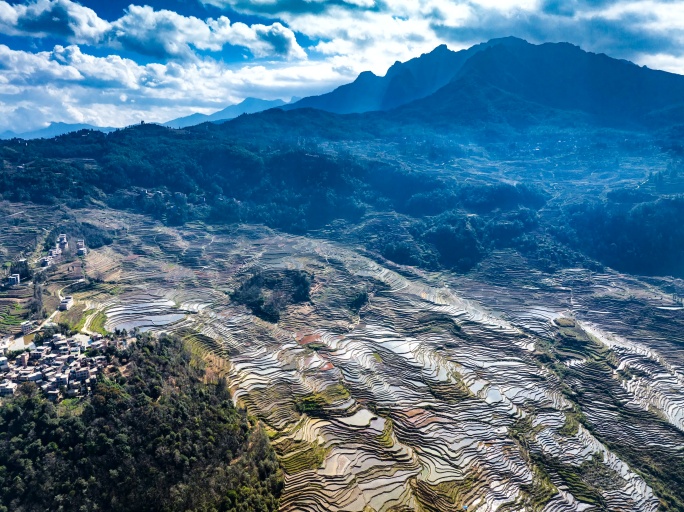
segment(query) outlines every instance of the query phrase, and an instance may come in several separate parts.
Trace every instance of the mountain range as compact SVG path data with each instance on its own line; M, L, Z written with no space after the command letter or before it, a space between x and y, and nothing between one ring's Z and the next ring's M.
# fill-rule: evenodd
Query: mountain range
M403 63L397 62L389 68L385 76L380 77L369 71L361 73L354 82L339 87L333 91L322 95L307 97L282 108L284 109L311 108L342 114L388 110L430 95L453 80L457 75L462 67L472 56L486 48L505 40L493 40L456 52L449 50L446 45L440 45L431 52Z
M174 128L183 128L200 124L206 122L219 122L232 119L244 114L250 114L260 112L269 109L286 105L285 101L279 99L275 100L266 100L250 97L237 104L229 106L213 114L208 115L197 113L184 117L179 118L163 123L163 126Z
M74 124L59 122L53 122L47 127L35 130L18 133L11 131L5 131L0 134L0 139L6 139L19 138L28 140L33 139L46 138L51 138L68 133L84 130L98 130L106 133L116 130L116 128L110 127L102 127L80 123Z
M288 110L310 108L338 114L365 113L365 119L381 119L404 123L455 124L504 123L514 125L528 125L546 122L577 122L626 127L656 127L681 122L684 114L684 76L639 66L627 61L585 51L568 43L548 43L537 45L513 37L492 40L455 53L443 45L428 53L404 63L395 63L382 78L365 71L352 83L342 86L327 94L306 98L281 108Z
M538 123L545 117L566 118L571 117L595 124L626 127L651 127L680 120L684 103L684 76L637 66L630 62L584 51L578 47L567 43L550 43L535 45L516 39L508 39L499 44L491 45L470 58L451 82L432 95L404 106L398 114L409 117L432 116L450 117L465 123L472 120Z
M163 123L163 126L174 128L185 128L207 122L220 122L232 119L244 114L250 114L276 107L287 105L284 100L264 100L256 98L247 98L241 102L227 107L213 114L208 115L197 113L184 117L179 118ZM59 122L53 122L48 127L30 131L18 133L9 130L0 133L0 139L20 138L25 140L44 138L50 138L82 130L95 130L107 133L117 129L112 127L101 127L93 125L80 123L74 124Z
M485 42L460 51L451 51L444 45L409 61L392 65L383 77L364 71L352 82L322 95L290 101L250 98L210 115L197 113L162 123L167 128L185 128L208 122L219 124L250 113L258 116L241 117L228 131L246 129L251 125L257 131L279 125L286 130L313 132L335 125L332 130L342 135L351 127L376 134L392 126L418 123L439 129L451 126L485 126L502 125L521 127L548 124L567 126L588 124L634 129L652 129L684 123L684 76L639 66L633 63L586 51L569 43L547 43L536 45L512 36ZM82 129L92 129L106 132L114 130L85 124L52 123L48 128L23 133L3 132L0 138L47 138ZM343 118L328 118L329 113Z

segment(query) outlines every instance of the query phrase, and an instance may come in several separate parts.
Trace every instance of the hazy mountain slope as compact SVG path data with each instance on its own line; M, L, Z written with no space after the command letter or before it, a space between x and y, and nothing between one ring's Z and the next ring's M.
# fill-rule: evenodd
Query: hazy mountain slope
M548 123L565 126L590 123L628 128L680 123L684 117L684 76L637 66L630 62L588 52L567 43L531 44L521 39L510 37L490 41L459 52L452 52L442 45L430 53L404 63L397 63L389 69L385 77L378 77L369 72L362 73L355 81L325 95L306 98L285 108L287 109L306 107L337 113L364 113L364 121L372 124L427 124L437 128L452 125L504 124L521 127ZM357 126L359 120L350 123Z
M16 134L9 131L4 132L0 135L0 139L9 139L13 138L30 139L46 138L47 139L73 132L79 131L84 129L101 131L106 133L114 130L117 128L107 127L100 127L88 124L71 124L59 122L55 122L50 124L48 127L36 130Z
M250 114L259 112L284 105L286 103L282 100L264 100L256 98L248 98L237 104L228 106L224 109L209 115L198 113L172 120L163 124L163 126L174 128L182 128L199 124L206 122L217 122L232 119L244 114Z
M449 120L455 122L505 122L511 124L530 124L562 120L582 120L623 127L650 125L655 121L669 117L669 121L681 122L682 117L676 113L684 106L684 76L642 68L630 62L611 58L605 55L586 52L575 46L565 43L552 43L533 45L520 40L509 40L502 44L495 44L472 56L464 65L455 79L431 96L400 108L391 117L395 119Z
M443 45L439 46L431 52L403 63L397 62L389 69L384 77L377 76L371 72L362 72L354 82L342 86L327 94L305 98L284 108L286 109L313 108L342 114L384 110L391 109L429 95L433 93L453 79L466 61L473 55L499 40L494 40L455 53Z

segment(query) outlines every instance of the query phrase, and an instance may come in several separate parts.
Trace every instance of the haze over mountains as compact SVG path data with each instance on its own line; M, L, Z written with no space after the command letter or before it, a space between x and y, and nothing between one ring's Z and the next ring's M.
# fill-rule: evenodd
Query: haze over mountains
M42 138L50 138L76 131L83 130L98 130L106 133L117 129L112 127L102 127L81 123L74 124L58 122L53 122L47 127L26 132L18 133L7 131L0 133L0 139L5 139L20 138L28 140Z
M256 113L286 104L284 100L264 100L256 98L247 98L241 102L227 107L219 111L209 115L198 113L172 120L161 125L172 128L183 128L200 124L206 122L219 122L229 120L244 114ZM27 139L50 138L85 129L101 131L106 133L118 129L113 127L103 127L80 123L76 124L55 122L44 128L20 133L10 131L0 132L0 139L22 138Z
M169 121L163 124L163 126L174 128L183 128L207 122L218 122L232 119L244 114L250 114L285 105L285 101L279 99L275 100L264 100L250 97L237 104L229 106L213 114L208 115L197 113Z
M684 76L637 66L630 62L588 52L568 43L548 43L536 45L514 37L489 40L462 51L452 51L442 44L431 52L403 63L397 62L381 77L365 71L353 82L322 95L308 97L290 102L250 98L210 115L197 113L162 123L168 128L185 128L207 122L218 123L236 118L244 114L254 114L271 110L264 117L239 121L244 124L259 123L265 119L288 124L292 118L299 124L310 116L314 124L321 122L321 114L278 114L274 109L286 111L313 109L334 114L363 114L367 123L416 123L432 125L437 128L452 125L504 124L518 127L545 124L587 123L628 128L658 127L679 123L684 118ZM0 138L48 138L83 129L94 129L107 132L114 129L82 124L52 123L49 127L25 133L3 132ZM351 117L341 123L356 123L358 119Z
M410 61L393 65L383 78L364 72L353 82L324 95L305 98L283 109L314 108L339 114L391 111L385 118L397 122L410 122L458 124L501 122L516 125L568 120L628 127L648 127L681 121L684 107L684 76L637 66L630 62L588 52L568 43L550 43L535 45L520 39L509 37L494 40L454 53L444 46Z

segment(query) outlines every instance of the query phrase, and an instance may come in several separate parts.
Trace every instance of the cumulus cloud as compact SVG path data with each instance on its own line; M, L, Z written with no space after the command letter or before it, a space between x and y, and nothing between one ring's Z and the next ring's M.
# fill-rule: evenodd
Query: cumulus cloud
M405 61L446 42L454 51L496 37L514 35L532 42L569 41L589 51L602 52L668 71L684 72L684 3L664 0L199 0L227 11L206 19L177 12L132 4L118 18L108 22L97 17L97 1L90 4L95 11L72 0L28 0L20 4L0 0L0 30L7 35L56 38L61 44L45 52L16 51L0 44L0 130L31 117L27 112L34 112L35 122L83 120L94 124L122 126L141 120L162 121L197 111L208 113L252 95L270 99L321 93L352 80L365 69L382 75L395 60ZM246 24L243 15L258 16L260 23ZM244 52L225 52L227 47L242 48Z
M221 51L226 44L246 48L256 57L271 57L291 59L306 59L306 54L297 42L294 32L278 21L270 25L233 23L225 16L203 20L193 16L183 16L171 10L155 10L148 6L130 5L122 17L110 23L100 18L96 12L71 0L38 0L32 3L12 5L3 0L0 3L0 30L9 35L43 37L63 37L70 43L94 45L102 44L110 47L123 49L158 59L179 58L186 59L195 58L195 50L215 52Z
M45 52L36 54L23 51L15 51L4 45L0 45L0 74L5 85L28 85L79 80L83 78L76 68L69 66L64 66L50 59L50 55Z
M91 9L69 0L39 0L33 3L12 5L5 1L0 1L0 29L5 33L11 35L31 35L41 37L50 35L57 36L62 36L73 42L91 44L99 42L104 34L109 28L109 23L102 19Z
M392 42L445 41L452 47L460 48L496 37L515 35L534 42L569 41L591 51L603 52L629 59L637 59L643 54L681 56L684 45L684 3L667 0L360 0L202 0L206 3L229 8L243 13L277 17L295 31L320 40L319 49L329 52L331 45L358 53L372 47L393 49ZM386 64L386 58L378 66Z
M142 120L161 122L197 111L210 113L252 95L267 99L286 98L301 94L319 94L346 80L326 62L286 61L279 64L249 65L234 69L222 62L207 58L186 62L151 63L143 65L116 55L101 57L85 54L77 45L57 46L51 51L34 53L14 50L0 44L0 131L33 129L49 121L84 122L104 126L125 126Z
M225 16L215 19L210 18L205 21L195 17L187 17L168 10L155 11L151 7L131 5L124 16L114 22L110 36L114 44L118 44L127 49L143 54L162 59L170 57L194 58L194 53L191 47L200 50L220 51L226 44L245 47L256 57L274 56L288 58L305 58L306 54L297 42L293 31L277 22L269 26L258 24L249 26L243 23L233 23Z
M471 16L460 24L450 25L438 19L433 20L432 29L442 39L470 44L506 35L513 35L524 38L531 42L566 41L574 43L589 51L606 53L614 57L629 59L643 64L643 54L657 54L682 55L682 44L684 40L684 5L651 1L597 1L592 2L567 2L560 5L545 3L542 9L521 9L507 12L497 8L473 7Z

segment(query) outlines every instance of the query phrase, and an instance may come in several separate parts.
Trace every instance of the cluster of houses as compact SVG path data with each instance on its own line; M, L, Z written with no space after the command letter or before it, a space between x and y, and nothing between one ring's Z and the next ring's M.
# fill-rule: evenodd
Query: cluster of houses
M59 235L54 248L50 249L47 256L43 257L40 261L42 267L48 267L60 259L63 253L69 246L68 240L66 234L59 234ZM85 245L85 241L81 239L82 240L77 240L77 256L85 256L87 253L87 249Z
M112 340L104 338L97 334L90 336L78 334L68 338L60 334L55 334L49 341L45 341L42 346L34 347L29 351L24 352L11 361L4 355L0 357L0 396L12 396L23 382L33 382L43 391L50 400L57 401L62 399L87 395L92 391L98 375L107 365L106 357L101 355L86 356L85 352L90 349L102 349L112 345L120 349L128 346L136 338Z

